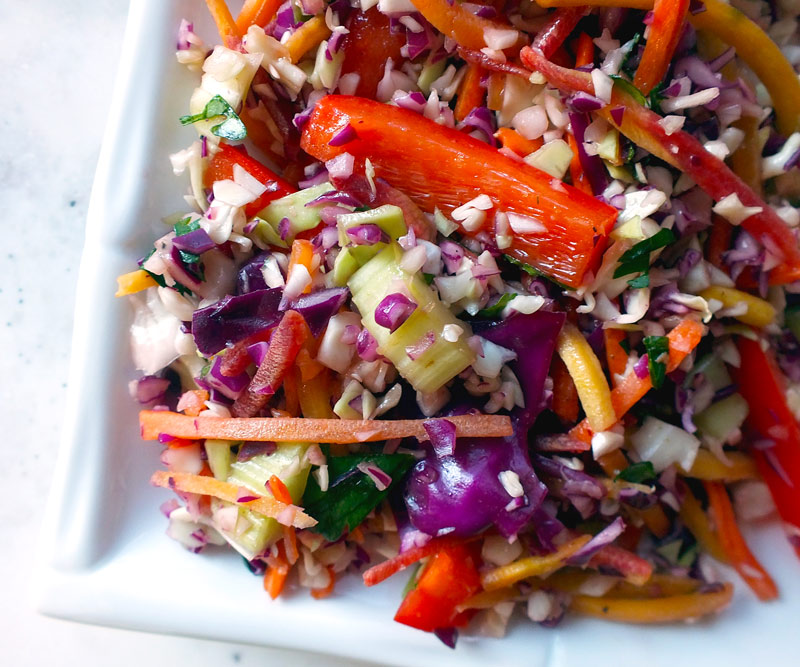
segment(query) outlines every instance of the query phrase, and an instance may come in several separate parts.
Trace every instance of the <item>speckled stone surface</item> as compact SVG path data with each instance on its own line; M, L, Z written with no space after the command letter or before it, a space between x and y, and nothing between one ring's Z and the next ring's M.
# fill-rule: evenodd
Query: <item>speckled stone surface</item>
M66 391L75 286L89 196L117 64L127 10L127 2L86 0L34 0L27 2L0 1L0 62L3 108L0 118L0 196L2 208L0 255L0 411L3 436L0 440L0 525L4 531L0 544L0 662L11 667L66 665L131 667L184 664L198 667L236 665L341 665L350 663L314 655L183 638L152 635L80 625L39 616L33 609L30 587L35 576L31 560L36 549L44 503L53 471Z

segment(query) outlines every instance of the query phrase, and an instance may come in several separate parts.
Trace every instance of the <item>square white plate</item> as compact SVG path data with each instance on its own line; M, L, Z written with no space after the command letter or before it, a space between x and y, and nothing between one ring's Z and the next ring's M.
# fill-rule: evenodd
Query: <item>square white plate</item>
M776 603L759 604L740 581L732 607L714 621L685 626L633 627L571 617L553 631L519 620L504 640L461 638L456 652L446 648L433 637L392 622L405 578L400 576L376 588L366 590L354 576L337 587L336 596L319 602L302 593L272 603L237 555L212 550L198 557L163 535L166 523L157 506L170 494L148 486L149 475L158 467L159 446L138 441L137 408L127 393L127 381L135 377L127 343L130 315L126 302L113 297L116 275L127 271L158 235L161 217L182 209L184 182L172 175L167 155L186 146L194 137L192 129L179 127L177 119L184 112L196 78L177 65L173 56L177 27L182 16L194 21L197 31L210 39L215 34L202 0L132 0L119 74L89 210L75 316L69 404L57 472L45 523L36 585L39 610L45 614L94 624L310 650L394 664L527 665L674 665L684 663L746 665L756 656L761 664L788 664L789 656L796 655L796 634L800 617L800 567L777 524L763 526L749 534L758 556L778 581L782 595Z

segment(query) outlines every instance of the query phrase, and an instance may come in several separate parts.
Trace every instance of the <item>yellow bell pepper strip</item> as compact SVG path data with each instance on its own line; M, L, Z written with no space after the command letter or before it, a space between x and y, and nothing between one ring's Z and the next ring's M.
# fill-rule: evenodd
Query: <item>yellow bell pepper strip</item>
M481 582L485 591L492 591L506 588L524 579L536 576L545 576L563 567L567 559L590 541L591 535L581 535L560 546L555 552L541 556L529 556L481 574Z
M489 609L494 607L495 605L512 599L520 594L516 587L509 587L490 591L482 591L474 595L456 607L457 612L461 613L470 609Z
M644 599L574 596L570 603L570 609L578 613L617 622L637 624L659 624L693 620L720 611L730 603L733 593L733 586L728 582L705 592L698 592L659 598Z
M758 478L757 468L753 458L748 453L732 451L725 453L731 465L727 465L708 450L699 449L690 470L682 472L685 476L706 481L716 481L733 482Z
M478 16L464 7L458 2L448 2L448 0L411 0L413 4L426 20L442 33L449 36L458 44L467 48L479 50L487 46L484 35L485 29L496 29L504 26L484 18Z
M597 432L608 430L617 420L611 398L611 393L600 362L584 336L574 324L565 323L557 340L557 351L574 382L588 422L593 431Z
M749 66L762 82L770 94L779 132L787 136L800 128L800 82L793 68L780 49L760 27L737 9L720 0L703 0L704 11L689 14L688 19L696 29L712 32L723 41L736 49L737 55ZM599 7L622 7L646 10L653 8L653 0L595 0L591 5ZM581 6L586 0L536 0L538 5L545 8Z
M743 323L760 328L766 327L775 321L776 312L774 307L767 301L743 291L725 286L713 285L699 292L700 296L708 301L712 299L721 302L724 308L733 308L741 304L745 304L747 309L744 313L731 316Z
M121 275L117 277L118 287L115 297L120 297L140 292L151 287L159 285L151 275L142 269L140 269Z
M728 557L720 542L718 535L712 527L708 517L698 500L688 487L684 485L685 491L679 514L685 526L692 534L700 545L702 549L718 561L724 563L728 563Z
M741 366L733 369L734 380L739 384L739 391L748 402L749 408L747 423L754 432L772 446L762 450L753 448L752 452L760 473L770 490L777 509L789 532L789 540L800 557L800 427L786 401L785 390L785 380L772 357L762 347L760 341L751 340L742 336L737 343L741 358Z
M736 121L732 125L745 133L742 142L730 158L731 168L759 197L763 196L762 163L761 159L763 148L763 143L759 135L759 118L745 116Z
M643 53L634 77L634 84L644 95L648 95L654 87L660 83L666 75L682 33L690 2L686 0L655 0L653 7L653 18Z
M636 586L627 581L620 581L603 597L618 598L637 598L642 599L668 597L693 593L705 583L701 580L685 577L655 573L647 583L642 586Z
M770 272L770 284L783 284L800 279L800 248L793 232L771 207L762 200L722 161L708 152L697 138L681 129L670 134L659 123L661 117L643 106L628 92L615 84L611 103L597 112L637 145L690 176L715 202L735 193L742 205L761 209L742 222L742 227L771 250L782 263ZM543 74L550 84L567 93L583 92L593 94L594 90L590 73L563 68L547 60L540 51L525 47L520 54L524 65ZM613 112L623 107L622 117Z
M304 23L288 38L285 44L292 62L297 63L306 53L319 46L319 44L331 34L330 30L327 26L322 16L315 16Z
M731 502L724 484L720 482L705 482L704 485L709 501L710 510L713 516L723 549L727 555L729 561L761 601L775 599L778 595L778 591L774 581L753 555L749 549L738 527Z

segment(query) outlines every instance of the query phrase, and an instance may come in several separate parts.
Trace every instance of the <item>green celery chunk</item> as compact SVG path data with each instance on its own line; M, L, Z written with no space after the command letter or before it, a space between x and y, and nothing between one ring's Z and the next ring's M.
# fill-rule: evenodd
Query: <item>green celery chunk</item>
M429 393L435 391L473 363L477 357L466 342L471 333L467 324L457 319L425 282L421 274L408 275L399 265L402 255L400 247L393 243L359 269L348 281L353 300L362 316L362 323L377 341L379 352L391 361L398 371L418 392ZM386 296L404 288L418 306L408 319L393 333L375 322L374 314L377 307ZM417 344L430 332L434 337L433 343L414 360L409 357L406 348ZM465 332L454 342L449 342L442 337L443 327L448 324L460 326Z
M257 215L270 225L275 233L278 234L278 226L283 218L289 218L289 231L285 240L291 242L298 233L313 229L321 223L320 209L326 204L308 207L305 205L323 194L332 191L334 186L327 182L322 184L293 193L272 201Z
M209 466L216 479L226 481L229 475L231 463L231 446L237 443L231 441L223 440L206 439L204 445L208 460Z

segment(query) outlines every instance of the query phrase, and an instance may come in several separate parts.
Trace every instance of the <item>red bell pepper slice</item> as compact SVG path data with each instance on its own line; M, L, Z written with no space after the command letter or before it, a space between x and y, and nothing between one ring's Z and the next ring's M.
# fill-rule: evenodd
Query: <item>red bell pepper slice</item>
M516 233L506 253L571 287L578 287L587 271L596 267L617 216L615 209L527 164L505 156L489 145L456 130L442 126L412 111L351 96L328 95L319 101L303 129L301 147L319 160L327 160L345 152L354 156L360 168L368 158L377 175L408 195L423 211L432 212L437 207L447 214L481 194L489 195L496 210L526 216L541 224L543 231ZM349 125L355 131L350 142L333 146L329 142ZM488 221L483 229L495 235Z
M643 54L634 77L634 85L646 96L657 84L661 82L666 74L681 36L686 19L690 0L655 0L653 11L653 18Z
M296 191L296 188L260 162L247 154L244 149L223 143L217 153L212 157L204 174L204 186L210 189L215 181L229 179L233 180L233 173L234 165L238 164L261 183L267 185L267 190L256 200L248 204L244 208L245 215L249 218L255 215L272 201Z
M750 207L760 207L761 211L742 221L742 228L762 242L782 263L770 272L770 284L783 284L800 279L800 247L794 233L778 215L722 161L706 150L700 141L690 134L681 130L668 134L659 123L661 117L643 106L617 85L614 89L611 103L598 112L633 142L683 172L689 174L698 185L716 201L735 193L743 205ZM594 91L590 73L562 68L551 62L539 51L526 47L520 53L524 65L543 74L550 84L569 94L581 91L592 94ZM617 123L611 111L623 108L621 122Z
M471 548L465 545L458 545L442 549L433 556L425 568L415 588L407 594L393 620L418 629L431 632L435 630L466 625L469 619L467 614L457 612L456 608L480 590L481 586L475 557Z
M773 358L766 353L759 342L740 336L738 343L741 360L740 368L732 369L741 394L747 400L749 407L748 424L758 437L773 444L766 449L751 448L761 475L769 488L780 516L787 525L790 541L800 557L800 426L786 403L784 388L784 379Z
M404 32L391 33L389 18L374 7L367 11L354 13L347 26L350 32L345 36L343 43L344 59L341 71L343 75L354 72L359 74L359 81L354 94L360 97L375 99L378 85L383 77L387 61L390 57L396 65L401 59L401 50L406 41Z
M297 311L287 310L271 337L268 350L249 386L236 400L231 409L233 417L252 417L258 414L280 387L287 373L291 368L300 349L310 333L304 318Z

